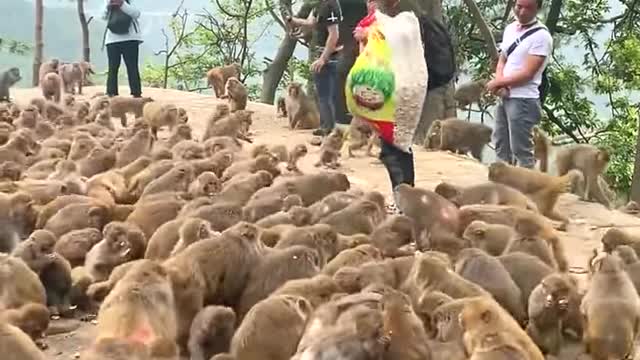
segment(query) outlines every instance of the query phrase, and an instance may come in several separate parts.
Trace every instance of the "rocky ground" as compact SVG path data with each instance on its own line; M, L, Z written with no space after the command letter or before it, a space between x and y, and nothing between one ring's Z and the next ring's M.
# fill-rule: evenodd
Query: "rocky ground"
M599 204L580 201L576 195L565 194L561 197L559 203L560 212L568 215L572 221L566 232L561 233L571 266L577 270L584 269L593 248L599 246L600 237L609 228L614 226L622 227L631 232L640 232L640 219L614 210L609 210ZM467 186L486 181L488 167L470 158L443 152L431 152L415 148L416 186L432 190L440 181L447 181L454 184ZM318 148L308 144L312 138L311 131L291 131L287 128L286 119L276 117L275 107L256 103L249 103L248 109L255 111L252 129L254 143L283 143L290 147L298 143L306 143L309 148L309 155L300 162L302 172L315 172L319 170L313 166L318 156ZM390 197L390 187L388 178L383 166L374 158L365 156L362 152L358 152L355 158L348 158L345 153L342 158L342 172L346 173L354 186L379 191ZM188 112L195 134L201 134L204 129L204 120L219 101L215 97L174 90L144 88L144 96L149 96L159 101L169 101L185 108ZM48 337L49 349L45 352L53 359L74 359L77 354L93 337L92 324L88 322L82 324L78 330L71 333ZM39 89L15 89L13 95L20 103L27 102L32 98L40 95ZM94 93L104 91L103 87L89 87L84 89L84 96L90 96ZM120 94L127 95L129 90L123 87ZM575 352L571 355L567 354L566 358L575 358Z

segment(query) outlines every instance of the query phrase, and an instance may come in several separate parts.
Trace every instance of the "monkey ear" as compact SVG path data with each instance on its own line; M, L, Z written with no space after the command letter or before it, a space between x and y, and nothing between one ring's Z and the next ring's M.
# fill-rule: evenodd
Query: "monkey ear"
M297 299L296 300L296 307L306 314L310 314L312 311L312 309L310 305L305 298L299 298Z
M481 314L481 318L483 322L487 324L491 322L493 316L490 310L486 310Z

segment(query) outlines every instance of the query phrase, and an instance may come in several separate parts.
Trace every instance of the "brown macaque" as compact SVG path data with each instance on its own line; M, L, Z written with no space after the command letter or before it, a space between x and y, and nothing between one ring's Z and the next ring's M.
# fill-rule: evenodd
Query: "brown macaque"
M383 257L380 251L374 246L370 244L363 244L350 249L343 250L339 253L326 265L322 269L322 273L332 276L343 267L357 267L371 261L381 261Z
M102 234L100 230L93 228L86 228L84 229L74 230L65 234L59 238L55 245L54 250L57 254L59 254L69 261L72 267L75 267L84 265L86 255L92 247L102 240Z
M202 142L206 142L209 138L216 137L214 134L216 122L229 116L230 112L230 106L225 103L217 104L214 111L207 118L206 123L206 127L202 138ZM219 150L226 147L220 145L216 146L216 144L210 144L214 147L209 155L212 155ZM231 143L235 144L235 139L231 137Z
M40 85L42 92L43 97L47 100L53 101L58 104L61 100L61 96L63 84L62 78L56 73L48 73L41 79Z
M364 199L355 201L344 208L323 218L318 221L319 224L326 224L330 225L339 233L343 235L368 234L372 233L376 224L382 220L384 216L381 212L379 207L376 203Z
M353 151L360 149L366 145L367 145L366 154L368 156L374 156L372 153L372 149L377 141L378 137L376 132L368 122L355 116L351 121L348 133L349 135L349 142L348 151L349 157L354 157Z
M47 329L50 323L50 314L48 309L43 305L36 303L28 303L18 308L12 309L5 309L0 314L0 322L5 322L17 327L30 337L32 340L36 341L44 337Z
M55 236L59 237L71 231L86 228L94 228L101 230L109 222L110 214L108 207L104 205L85 203L67 205L50 218L48 220L43 228L52 232Z
M466 279L481 286L490 293L497 302L503 307L521 324L525 323L526 315L526 310L521 300L521 290L513 280L510 275L499 260L480 249L474 248L467 248L459 252L455 266L455 271Z
M556 156L556 164L558 171L558 175L562 176L575 169L579 170L584 175L585 185L584 191L581 195L581 199L586 201L594 199L609 208L611 204L611 201L601 187L598 180L603 174L610 160L609 152L605 149L588 144L574 144L560 149Z
M78 62L63 64L59 66L59 70L58 72L61 77L63 81L64 93L76 94L76 87L78 88L77 94L82 94L82 91L84 76L82 68Z
M192 244L198 241L214 237L214 233L209 222L199 218L186 218L178 230L179 238L169 256L174 256L179 253ZM219 235L219 233L215 233L215 234Z
M434 121L429 132L429 137L437 130L439 137L438 146L432 147L439 150L450 151L464 154L471 152L472 156L482 162L482 152L485 145L491 142L492 129L484 124L474 123L454 118Z
M490 224L480 220L475 220L467 226L462 236L465 239L469 241L471 246L477 248L481 249L491 255L496 256L502 255L512 240L516 235L515 230L510 226L499 224Z
M533 144L534 156L537 161L539 161L539 170L544 173L548 172L549 153L550 153L552 146L551 142L546 133L538 126L534 126L532 129L533 137Z
M638 256L640 256L640 237L623 230L619 228L614 227L606 231L602 237L601 242L603 246L603 251L610 253L614 250L621 245L626 245L630 247L635 251Z
M466 353L470 355L470 359L515 359L544 360L544 356L534 343L514 319L494 300L488 296L479 296L468 299L459 316L459 322L464 331L463 340Z
M569 191L576 178L581 178L582 174L577 170L572 170L561 176L554 176L527 168L512 166L502 162L495 162L489 166L488 179L515 188L531 198L535 202L540 213L554 220L562 222L562 228L566 228L569 221L567 217L557 212L555 208L558 199L560 195Z
M48 61L43 62L40 66L39 69L39 76L38 74L39 84L40 84L45 76L46 75L50 73L58 73L60 65L61 65L60 60L56 58L53 58Z
M238 63L233 63L228 65L213 68L207 72L207 76L208 84L212 87L217 98L220 99L224 93L225 84L230 77L240 78L241 74L241 67Z
M376 227L371 234L371 243L379 249L385 257L395 257L413 255L412 251L401 248L416 241L415 226L414 221L409 217L402 215L393 215L388 217Z
M25 333L17 327L8 323L9 322L0 321L0 332L2 335L0 338L0 347L8 359L23 360L45 360L48 358Z
M224 117L223 117L216 121L207 125L207 129L205 135L206 140L211 137L226 136L230 137L234 139L239 139L251 143L253 142L244 131L248 129L252 122L253 111L249 110L238 110Z
M158 139L157 133L159 128L167 125L171 131L178 123L178 111L176 105L171 103L166 103L155 101L151 102L147 102L143 107L143 117L144 121L150 128L152 134L155 139Z
M7 309L16 309L30 303L34 303L46 306L46 296L45 289L38 276L21 258L15 257L8 254L0 253L0 279L3 279L0 283L0 290L4 295L2 301L3 307Z
M277 117L288 117L287 113L285 96L284 98L283 96L277 98L276 103L276 107Z
M290 130L303 129L314 129L320 126L320 118L318 109L313 99L306 94L301 83L290 83L287 87L287 94L285 98L285 111L288 118L288 122Z
M638 336L638 324L640 320L640 298L628 274L624 269L624 265L621 259L615 255L600 253L590 261L590 283L581 303L580 308L584 321L584 328L583 341L586 353L590 354L593 359L615 359L633 358L635 353L634 339Z
M340 166L339 160L344 142L344 133L342 129L338 127L335 127L328 136L324 138L320 147L320 152L318 161L315 164L316 167L325 166L329 168L335 169Z
M45 230L36 230L25 240L19 243L13 251L11 255L21 259L28 265L31 270L38 274L47 266L51 264L55 259L54 247L57 240L56 236L52 232Z
M13 67L7 70L0 73L0 102L6 101L10 101L10 88L12 87L22 79L19 68Z
M154 102L154 99L149 97L144 97L136 98L120 96L115 96L109 99L112 116L120 119L122 127L127 127L127 114L132 113L135 118L139 118L143 117L143 110L145 105L150 102Z
M428 337L420 319L413 309L411 299L405 294L397 290L389 289L383 294L380 306L383 316L383 331L384 341L388 342L388 347L385 352L385 358L392 359L411 359L416 360L432 358L431 350L427 342Z
M261 155L253 159L235 162L225 170L221 178L222 181L226 183L235 176L242 173L248 173L253 174L259 171L265 171L269 173L274 177L280 175L280 171L278 168L277 158L270 154L265 155Z
M220 97L221 98L229 100L230 110L232 112L239 110L245 110L247 105L247 99L248 95L247 90L243 83L239 79L235 77L229 77L225 84L225 94Z
M305 144L297 144L289 151L288 156L287 165L286 170L296 173L301 173L301 172L298 166L298 161L304 157L308 154L308 150Z
M209 360L215 355L228 352L236 324L236 316L234 312L231 308L220 306L207 306L200 311L193 320L190 330L189 341L188 347L191 360Z
M475 103L479 103L485 93L485 87L488 81L489 80L481 79L482 80L471 81L457 86L454 96L454 100L455 100L459 109L464 110L468 109L469 106Z
M508 205L530 210L537 211L537 207L535 203L525 195L519 191L509 186L503 184L492 182L487 182L469 186L467 187L457 186L451 183L446 182L442 182L436 186L434 191L438 194L444 197L459 207L467 205L480 204L485 204Z

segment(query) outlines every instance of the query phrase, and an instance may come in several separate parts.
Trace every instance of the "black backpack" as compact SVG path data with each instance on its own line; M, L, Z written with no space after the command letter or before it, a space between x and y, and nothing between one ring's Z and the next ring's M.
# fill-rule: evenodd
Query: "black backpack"
M109 10L107 22L107 27L112 33L120 35L128 34L132 21L137 32L135 21L118 7L111 7ZM124 0L128 3L129 3L129 0Z
M457 70L455 58L455 52L448 29L442 22L429 15L420 15L418 18L420 24L426 61L428 69L428 83L427 88L428 90L445 85L453 79Z

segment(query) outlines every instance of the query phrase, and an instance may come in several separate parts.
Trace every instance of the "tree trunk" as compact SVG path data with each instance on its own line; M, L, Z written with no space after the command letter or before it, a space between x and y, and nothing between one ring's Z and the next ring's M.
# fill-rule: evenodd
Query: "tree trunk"
M631 188L631 192L630 196L633 201L640 203L640 131L638 131L637 139L636 144L636 150L634 166L634 171L632 179Z
M39 82L39 70L42 63L43 51L43 0L35 0L35 45L33 65L33 71L32 86L38 86Z
M84 0L77 0L77 10L80 23L81 27L82 39L82 56L83 61L90 62L90 50L89 35L88 24L84 8Z
M555 34L557 30L557 24L559 20L563 2L562 0L553 0L550 6L549 11L547 18L546 25L551 35Z
M275 99L275 94L281 79L295 50L296 44L296 40L287 34L286 33L273 60L265 70L263 73L263 80L261 92L260 102L267 104L273 104ZM300 18L304 18L308 17L312 9L312 4L305 2L295 16ZM281 11L283 6L281 1Z

